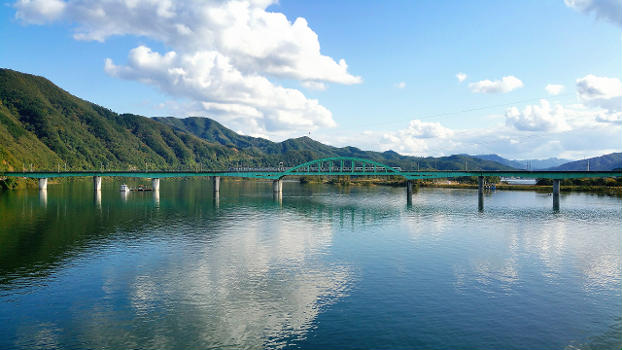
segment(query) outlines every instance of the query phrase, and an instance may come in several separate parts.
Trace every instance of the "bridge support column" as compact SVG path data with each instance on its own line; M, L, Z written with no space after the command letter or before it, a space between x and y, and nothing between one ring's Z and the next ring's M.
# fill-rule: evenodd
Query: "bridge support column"
M219 193L220 185L220 176L214 176L213 179L213 188L214 194Z
M560 207L559 202L560 183L560 179L554 179L553 182L553 195L552 193L553 199L553 210L558 211Z
M159 208L160 202L160 196L159 191L154 191L153 194L153 198L155 207L158 208Z
M47 178L40 178L39 181L39 190L44 191L48 190L47 189L48 178L47 180Z
M43 191L39 191L39 197L41 206L45 207L43 208L47 207L47 196L48 194L46 190L41 190Z
M406 183L407 200L407 204L412 204L413 185L413 180L408 179Z
M159 191L160 187L160 179L158 178L153 178L152 181L152 188L154 192Z
M278 179L280 180L273 180L273 200L279 203L280 206L282 203L282 180Z
M101 210L101 191L95 191L95 202L96 208Z
M278 179L277 180L273 180L273 193L278 194L282 194L282 180Z
M95 176L93 177L94 191L97 192L101 191L101 186L102 180L101 176Z
M484 188L484 176L478 176L478 210L482 211L484 208L484 192L483 194Z
M220 204L219 196L219 192L213 192L213 200L214 208L219 208Z

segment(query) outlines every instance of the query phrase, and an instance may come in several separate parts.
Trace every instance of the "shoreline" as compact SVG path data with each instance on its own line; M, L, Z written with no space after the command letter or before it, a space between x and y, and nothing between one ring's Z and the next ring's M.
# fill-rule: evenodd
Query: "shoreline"
M297 181L303 184L325 184L341 186L381 186L402 187L406 187L406 180L402 179L388 179L370 178L366 179L358 178L353 179L333 178L319 178L291 177L287 181ZM559 187L561 192L583 192L618 196L622 196L622 186L584 185L563 185ZM460 189L477 189L479 185L470 183L462 183L450 181L440 182L435 182L416 180L414 184L417 187L439 188ZM496 190L523 191L531 191L543 193L552 193L552 186L548 185L514 185L502 183L496 183ZM29 179L17 178L8 185L4 179L0 180L0 192L22 189L28 189L37 188L38 184L35 180ZM56 184L87 181L93 181L89 178L72 178L70 179L50 179L49 184ZM226 181L259 181L256 179L251 179L230 177ZM182 181L187 178L175 178L175 181Z
M347 181L339 181L335 179L317 179L319 180L307 182L317 184L329 184L343 186L382 186L405 187L406 180L397 180L389 181L382 179L351 179ZM622 196L622 186L583 185L585 186L575 185L563 185L559 187L561 192L585 192L618 196ZM515 185L500 183L496 183L496 190L523 191L531 191L543 193L552 193L552 185ZM478 184L460 183L454 182L446 183L415 181L415 186L419 187L438 188L463 189L478 189ZM485 190L490 192L490 189Z

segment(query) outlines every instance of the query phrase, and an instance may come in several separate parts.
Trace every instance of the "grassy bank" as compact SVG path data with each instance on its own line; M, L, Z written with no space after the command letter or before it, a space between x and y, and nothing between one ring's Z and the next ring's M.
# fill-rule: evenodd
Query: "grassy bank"
M399 187L405 186L406 180L400 177L378 178L363 178L335 177L329 178L318 176L314 177L300 177L301 183L319 183L339 185L366 186L371 186L378 185ZM566 192L589 192L607 194L611 195L622 196L622 186L614 185L561 185L559 191ZM478 185L473 183L463 183L452 181L439 182L418 180L416 182L419 187L469 189L477 189ZM496 190L530 191L543 192L552 192L552 186L548 185L513 185L501 183L496 183Z
M610 194L615 195L622 195L622 186L601 186L592 185L588 186L560 186L560 192L569 192L573 191L580 192L593 192ZM546 192L552 192L552 186L542 185L520 185L496 184L496 189L499 190L527 191ZM476 189L478 186L474 184L468 184L452 183L450 184L425 182L420 184L421 187L450 188L469 188Z

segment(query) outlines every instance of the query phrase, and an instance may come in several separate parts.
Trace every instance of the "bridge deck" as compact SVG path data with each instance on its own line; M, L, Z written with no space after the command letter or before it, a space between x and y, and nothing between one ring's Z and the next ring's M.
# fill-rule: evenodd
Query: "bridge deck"
M75 171L59 172L49 171L27 172L0 172L0 176L11 177L41 178L78 177L97 176L120 177L155 178L188 177L211 177L215 176L268 179L277 179L287 176L399 176L409 179L424 179L447 178L470 176L489 176L531 178L563 179L578 178L589 178L622 177L622 171L542 171L508 170L499 171L487 170L461 171L463 170L415 171L327 171L323 170L317 171L309 171L298 169L296 171L282 170L266 171L242 170L230 171Z

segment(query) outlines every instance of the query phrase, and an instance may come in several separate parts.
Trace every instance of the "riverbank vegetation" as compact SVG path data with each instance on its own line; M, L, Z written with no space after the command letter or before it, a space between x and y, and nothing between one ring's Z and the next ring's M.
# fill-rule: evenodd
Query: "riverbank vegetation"
M335 176L331 177L323 176L303 176L299 178L301 183L319 183L339 185L368 186L376 185L395 186L405 186L406 180L399 176L378 177L366 176L355 177L347 176ZM583 179L566 179L561 181L560 186L560 191L569 191L592 192L603 193L617 195L622 195L622 178L585 178ZM477 177L461 177L449 179L415 180L415 184L421 187L444 188L467 188L476 189L478 186L477 181ZM535 185L513 184L503 183L499 177L486 177L486 184L494 184L496 189L501 190L533 191L544 192L551 192L553 180L548 179L537 179Z

